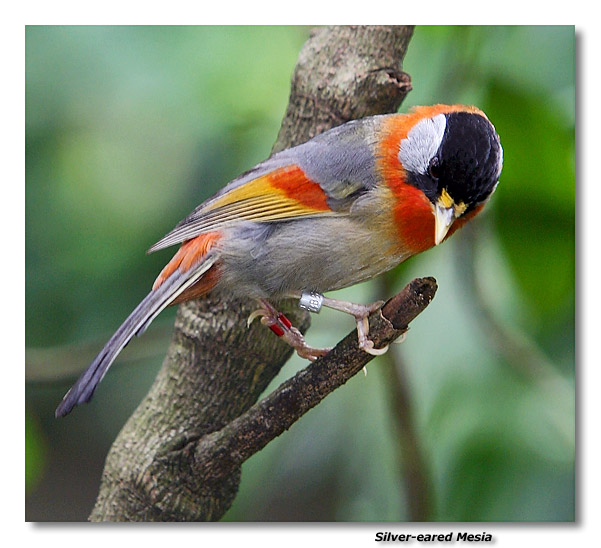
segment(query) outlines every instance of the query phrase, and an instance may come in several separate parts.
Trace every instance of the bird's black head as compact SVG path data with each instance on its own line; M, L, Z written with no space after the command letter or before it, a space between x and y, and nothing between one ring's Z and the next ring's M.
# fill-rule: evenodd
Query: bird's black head
M483 116L468 112L454 112L446 115L446 129L439 149L432 159L429 171L430 176L437 177L439 193L444 188L456 203L465 203L468 209L484 201L491 195L497 184L502 164L502 151L499 139L492 124Z
M498 136L493 126L482 113L473 109L467 109L437 114L431 117L420 120L408 133L406 139L402 140L399 152L399 158L407 174L407 182L421 190L431 202L435 211L437 226L436 244L442 241L448 229L455 220L468 213L487 200L496 188L502 167L502 150Z

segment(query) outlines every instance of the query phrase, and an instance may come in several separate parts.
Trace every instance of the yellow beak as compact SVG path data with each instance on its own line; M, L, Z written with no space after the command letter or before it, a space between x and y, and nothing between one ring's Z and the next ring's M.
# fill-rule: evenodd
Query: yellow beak
M438 245L443 241L456 217L453 205L449 207L445 207L439 203L435 204L435 244Z

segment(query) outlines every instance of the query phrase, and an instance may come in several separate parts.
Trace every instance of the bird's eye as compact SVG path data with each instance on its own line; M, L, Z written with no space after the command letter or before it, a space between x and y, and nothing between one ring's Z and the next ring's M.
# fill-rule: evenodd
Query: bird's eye
M431 178L435 180L438 180L440 176L440 168L439 161L438 157L434 156L430 161L428 168L428 172Z

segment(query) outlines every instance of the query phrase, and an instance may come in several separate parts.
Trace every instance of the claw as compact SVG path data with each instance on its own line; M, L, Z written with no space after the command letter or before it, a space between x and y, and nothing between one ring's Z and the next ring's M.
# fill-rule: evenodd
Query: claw
M357 327L359 346L362 350L374 356L381 355L387 352L388 348L388 345L380 349L375 349L373 341L368 338L369 330L369 324L367 315L372 312L379 309L382 306L383 302L377 302L363 308L362 315L355 315L357 323Z
M296 348L296 351L299 357L310 360L310 361L314 361L318 358L326 355L332 348L327 348L319 349L311 347L305 344L302 348Z
M258 309L256 310L250 314L247 320L247 327L249 327L256 318L261 317L266 315L266 311L263 309Z
M360 334L359 341L359 347L365 352L375 356L384 354L388 351L389 345L379 349L374 348L374 344L372 340L371 340L366 337L362 338Z
M364 351L372 355L376 356L385 354L388 350L389 348L389 344L384 347L379 349L373 348L373 341L370 340L369 343L371 343L371 346L365 346L367 345L361 346L360 344L360 348Z
M407 332L403 332L398 338L393 341L392 340L392 344L401 344L405 341Z

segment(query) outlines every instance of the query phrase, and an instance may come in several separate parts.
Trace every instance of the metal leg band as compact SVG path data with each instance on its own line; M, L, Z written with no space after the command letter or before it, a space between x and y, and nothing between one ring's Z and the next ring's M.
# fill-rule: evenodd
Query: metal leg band
M314 292L302 292L299 302L299 307L313 313L319 313L322 307L324 297L320 293Z

